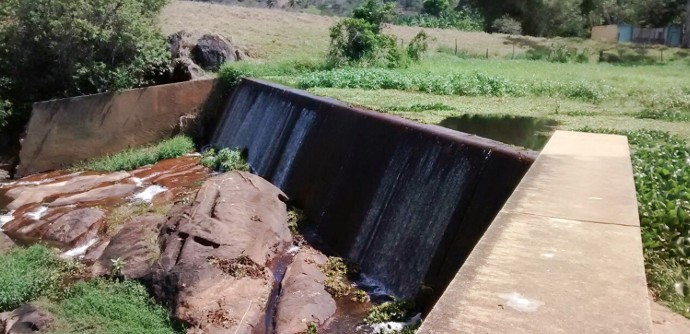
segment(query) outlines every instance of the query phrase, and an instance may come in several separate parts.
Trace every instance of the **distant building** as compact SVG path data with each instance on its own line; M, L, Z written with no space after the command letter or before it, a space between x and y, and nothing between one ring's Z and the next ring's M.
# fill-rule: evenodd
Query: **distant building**
M673 25L662 28L640 28L625 24L597 26L592 27L591 39L601 41L613 43L629 43L653 45L651 44L664 45L674 47L680 46L683 40L683 27L680 25Z

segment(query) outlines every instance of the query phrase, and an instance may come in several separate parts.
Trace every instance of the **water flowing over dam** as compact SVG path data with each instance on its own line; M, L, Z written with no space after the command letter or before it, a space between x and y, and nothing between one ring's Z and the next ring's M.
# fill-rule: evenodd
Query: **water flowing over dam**
M215 146L245 149L254 172L269 180L284 191L296 205L304 209L318 235L331 250L360 265L363 273L380 282L401 298L415 297L423 287L437 296L442 292L534 160L533 155L501 143L431 125L423 125L388 115L355 108L334 100L314 96L305 92L254 79L244 79L237 85L221 117L211 144Z

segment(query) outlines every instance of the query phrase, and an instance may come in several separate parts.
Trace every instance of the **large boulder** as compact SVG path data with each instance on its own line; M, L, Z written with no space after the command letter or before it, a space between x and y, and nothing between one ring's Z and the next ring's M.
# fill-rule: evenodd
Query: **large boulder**
M242 51L239 50L223 37L217 34L206 34L197 40L197 44L192 50L192 57L196 63L200 65L205 70L217 71L222 64L226 62L241 60L245 57Z
M191 50L194 46L194 42L192 36L192 34L184 30L171 34L167 38L168 49L173 59L180 58L186 58L190 57Z
M165 216L152 214L136 217L124 225L110 240L101 253L98 260L94 265L93 269L95 276L105 275L112 272L112 261L117 259L121 260L124 265L121 273L124 277L132 279L142 279L149 278L152 269L152 265L157 261L160 253L158 242L159 227L166 221ZM94 247L95 252L99 247Z
M206 77L206 75L203 69L189 58L187 57L175 58L171 63L171 82L179 82L202 79Z
M336 312L336 303L332 296L325 290L324 283L326 276L321 269L327 262L327 257L312 248L304 247L295 257L292 263L288 268L283 279L275 321L275 334L295 334L304 333L310 323L321 325L325 324Z
M101 209L95 208L82 208L66 212L64 209L55 211L47 210L47 214L37 219L23 216L8 223L3 227L5 233L13 239L22 241L28 243L40 241L44 241L60 247L71 247L83 244L97 237L99 232L103 229L105 222L105 214Z
M284 254L292 239L287 223L285 196L281 191L260 177L245 172L231 172L211 178L204 183L191 206L174 208L161 232L162 253L153 276L153 289L157 296L172 307L174 316L179 320L190 325L189 333L252 333L255 327L263 326L267 303L274 284L273 273L266 267L273 259Z
M40 310L31 304L26 304L11 312L7 312L0 314L0 334L21 334L37 332L41 332L47 330L54 321L54 319L52 315L44 311Z

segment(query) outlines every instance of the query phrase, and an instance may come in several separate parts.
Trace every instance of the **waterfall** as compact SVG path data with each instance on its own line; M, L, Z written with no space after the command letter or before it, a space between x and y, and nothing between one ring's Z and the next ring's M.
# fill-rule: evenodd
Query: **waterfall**
M216 146L246 149L249 162L255 173L267 179L283 190L310 218L318 235L336 252L361 265L362 272L383 283L399 297L407 298L415 297L423 285L434 289L435 294L440 294L493 219L533 161L533 157L501 143L434 126L419 124L392 116L355 108L334 100L314 96L305 92L254 79L244 79L236 87L219 121L212 142Z

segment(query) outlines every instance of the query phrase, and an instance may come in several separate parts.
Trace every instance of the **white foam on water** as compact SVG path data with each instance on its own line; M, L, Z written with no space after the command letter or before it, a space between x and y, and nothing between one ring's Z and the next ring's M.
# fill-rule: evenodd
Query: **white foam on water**
M287 253L291 255L293 255L297 254L300 250L301 248L299 246L295 246L293 245L292 247L288 249Z
M135 183L136 186L139 187L143 187L144 182L143 181L141 178L135 177L131 177L130 180Z
M150 203L154 197L158 194L159 194L168 190L167 188L162 186L157 185L153 185L148 187L139 193L135 194L132 198L136 201L140 201Z
M415 325L421 321L421 313L419 313L407 321L403 322L392 322L394 321L389 322L379 323L373 324L369 326L373 331L373 333L378 334L397 333L401 331L406 327Z
M13 220L14 220L14 209L6 214L2 215L0 215L0 231L2 231L2 227L7 223L8 223Z
M63 257L71 257L69 258L78 257L82 257L90 247L94 245L98 240L98 238L95 238L90 240L85 244L67 251L62 254Z
M361 274L355 283L361 288L366 291L367 291L369 295L375 299L378 298L387 298L395 295L389 290L379 281L368 276L364 274Z
M46 213L48 211L48 207L44 206L42 206L31 212L24 214L24 216L29 218L33 220L38 220L42 218Z
M537 310L541 306L545 303L537 300L532 300L516 292L510 293L497 295L501 298L505 300L507 306L521 312L533 312Z

